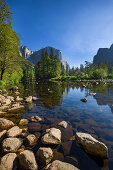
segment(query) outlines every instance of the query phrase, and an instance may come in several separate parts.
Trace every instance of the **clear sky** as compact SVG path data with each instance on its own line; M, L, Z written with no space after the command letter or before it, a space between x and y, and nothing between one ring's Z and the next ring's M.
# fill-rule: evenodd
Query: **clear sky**
M61 49L64 59L72 66L78 66L85 61L92 61L95 54L100 47L109 47L113 42L113 0L6 0L10 7L13 13L13 27L15 31L21 35L21 44L26 46L33 51L35 51L47 46L51 46L58 49Z

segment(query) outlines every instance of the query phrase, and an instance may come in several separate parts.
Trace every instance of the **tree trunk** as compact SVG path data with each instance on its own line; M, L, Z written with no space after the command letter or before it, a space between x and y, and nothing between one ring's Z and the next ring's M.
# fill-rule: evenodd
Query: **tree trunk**
M5 70L3 69L2 68L0 76L0 80L3 80L3 75Z

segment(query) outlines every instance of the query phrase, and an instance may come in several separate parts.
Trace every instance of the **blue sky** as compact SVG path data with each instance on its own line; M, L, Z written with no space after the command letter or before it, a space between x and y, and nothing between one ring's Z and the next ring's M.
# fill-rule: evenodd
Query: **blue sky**
M113 42L113 0L6 0L10 7L13 13L13 27L15 31L21 35L21 45L25 45L30 49L34 51L41 49L42 47L51 46L58 49L61 49L64 59L72 66L78 66L85 61L92 61L95 54L100 47L109 47Z

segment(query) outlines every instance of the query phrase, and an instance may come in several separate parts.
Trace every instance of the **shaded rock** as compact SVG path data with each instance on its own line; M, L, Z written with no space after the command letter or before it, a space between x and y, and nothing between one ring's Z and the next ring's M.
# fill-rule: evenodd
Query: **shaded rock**
M76 166L77 168L78 164L78 160L74 157L70 156L66 156L65 159L66 162L71 164L72 165Z
M42 121L42 118L38 116L33 116L29 119L32 121L38 122L36 121Z
M18 105L20 106L10 108L9 110L8 108L8 112L11 112L20 110L26 108L22 105Z
M21 105L19 103L15 103L11 106L13 107L11 108L18 107Z
M7 136L10 137L15 137L21 134L22 130L23 129L21 129L17 126L15 126L13 127L7 131Z
M53 161L59 159L57 160L64 161L64 157L63 153L57 151L57 149L52 149L53 151L53 160L52 158Z
M64 128L68 127L67 126L67 122L65 121L61 121L58 125Z
M37 170L38 168L38 166L36 162L35 157L33 152L29 150L24 150L26 151L21 152L19 156L19 162L20 166L22 169L23 170Z
M46 130L46 134L41 138L42 143L45 144L49 145L54 144L60 144L61 142L61 131L59 129L53 128L48 129Z
M7 154L1 158L0 166L0 170L17 170L17 155L14 153L9 153Z
M77 168L72 165L68 163L59 161L60 160L56 160L54 161L46 167L46 170L78 170L78 168Z
M20 98L18 95L15 100L18 102L23 100L23 98Z
M5 112L0 111L0 117L2 117L7 113Z
M31 134L27 136L26 139L26 143L31 146L35 145L37 141L37 139L35 135L33 134Z
M83 102L87 102L87 98L84 98L80 100Z
M28 124L28 120L26 119L21 119L19 123L19 125L27 125Z
M27 97L25 101L28 103L31 103L32 101L32 96L28 96L30 97Z
M40 123L32 122L28 124L28 128L30 132L31 131L35 132L40 131L41 127L41 124Z
M37 155L38 159L46 165L49 163L50 163L50 162L53 157L53 152L51 148L41 147L38 149Z
M1 142L3 138L7 131L8 130L2 130L4 131L0 132L0 140Z
M11 102L14 101L14 97L10 96L7 96L7 99L10 99Z
M72 145L72 141L68 141L64 143L62 143L62 147L64 155L69 155L71 150Z
M0 107L0 111L5 111L10 108L8 107L10 106L5 105L4 105Z
M0 118L0 128L3 129L8 129L14 126L14 123L12 121L2 118Z
M23 142L22 139L18 138L7 138L3 140L2 145L2 151L7 153L10 152L15 152L19 147L20 149L20 145L21 146Z
M79 145L88 153L92 155L93 155L104 158L108 158L108 149L106 145L104 143L100 142L91 136L90 134L86 133L77 132L76 135L76 140Z
M2 94L6 94L7 92L7 90L6 89L2 89Z
M18 90L18 87L16 86L12 86L9 90L10 90L14 92Z

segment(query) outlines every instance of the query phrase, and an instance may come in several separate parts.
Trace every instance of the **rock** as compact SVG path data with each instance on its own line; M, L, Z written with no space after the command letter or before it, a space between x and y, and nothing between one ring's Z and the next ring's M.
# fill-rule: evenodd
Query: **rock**
M38 170L38 166L36 162L35 157L33 152L29 150L24 150L26 151L21 152L19 156L19 163L22 170Z
M104 143L100 142L91 136L90 134L86 133L77 132L76 135L76 140L79 145L88 153L92 155L93 155L103 158L108 158L108 149L106 145Z
M65 121L63 121L58 124L58 125L64 128L67 128L67 122Z
M32 101L33 99L34 101L39 99L36 97L32 97Z
M18 102L23 100L23 98L20 98L18 95L15 100Z
M7 99L10 99L11 102L14 101L14 97L10 96L7 96Z
M6 94L7 92L7 90L6 89L2 89L2 94Z
M21 93L19 92L15 92L16 95L19 95Z
M80 100L83 102L87 102L87 98L84 98Z
M8 130L2 130L4 131L0 132L0 142L1 142L3 138L7 131Z
M27 136L26 139L26 143L31 146L35 145L37 140L36 136L32 134L31 134Z
M22 130L23 129L21 129L17 126L15 126L13 127L7 131L7 136L10 137L15 137L21 134Z
M53 152L51 148L41 147L38 149L37 155L38 159L46 165L50 163L50 162L53 157Z
M8 108L8 112L12 112L24 109L25 107L22 105L18 105L20 106L10 108L9 110Z
M49 145L56 144L60 144L61 142L61 131L59 129L53 128L48 129L46 130L46 134L41 138L42 143L45 144Z
M5 111L10 108L8 107L10 106L3 105L5 106L1 106L0 109L0 111Z
M32 121L36 121L34 122L38 121L42 121L42 118L38 116L33 116L29 119Z
M7 113L5 112L0 111L0 117L2 117Z
M3 140L2 145L2 151L7 153L10 152L15 152L19 147L20 149L20 145L21 146L23 142L22 139L18 138L7 138Z
M0 95L0 103L2 103L3 104L5 100L5 97L2 95Z
M68 163L59 161L60 160L56 160L54 161L50 164L47 166L46 170L78 170L78 168Z
M83 85L81 86L86 88L86 85Z
M7 99L5 99L3 104L6 105L6 106L11 104L11 100L6 98Z
M9 153L7 154L1 158L0 166L0 170L17 170L17 155L14 153Z
M0 129L8 129L14 126L14 123L12 121L2 118L0 118Z
M96 95L96 93L89 93L89 95Z
M28 96L30 97L27 97L25 101L28 103L31 103L32 101L32 96Z
M28 120L26 119L21 119L19 123L19 125L27 125L28 124Z
M10 90L14 92L18 90L18 87L16 86L12 86L9 90Z
M13 107L11 108L18 107L21 105L19 103L15 103L11 106Z

